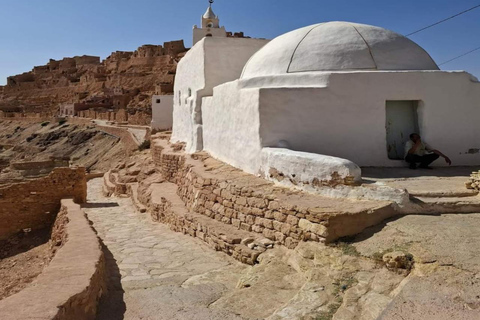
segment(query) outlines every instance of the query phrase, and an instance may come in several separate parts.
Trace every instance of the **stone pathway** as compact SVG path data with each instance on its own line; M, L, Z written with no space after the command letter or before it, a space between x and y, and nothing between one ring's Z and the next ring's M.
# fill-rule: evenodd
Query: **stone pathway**
M107 264L109 294L101 301L98 319L239 319L238 315L208 307L226 292L234 288L240 274L246 267L224 255L213 251L197 240L172 231L162 224L153 223L148 215L137 211L129 198L107 198L102 195L102 179L93 179L88 186L88 202L85 206L85 210L99 236L103 240ZM208 281L191 281L196 278L209 279Z

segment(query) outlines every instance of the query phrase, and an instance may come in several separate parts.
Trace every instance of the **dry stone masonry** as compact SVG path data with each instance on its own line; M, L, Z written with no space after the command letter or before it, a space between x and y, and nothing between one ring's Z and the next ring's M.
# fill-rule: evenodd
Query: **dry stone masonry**
M25 229L40 229L51 226L60 207L60 201L64 198L73 198L75 202L80 203L85 202L87 193L85 168L55 168L48 176L23 182L0 186L0 219L2 222L0 225L0 239L5 239L12 235Z
M141 212L148 210L153 220L168 224L172 230L196 237L206 242L217 251L222 251L245 263L251 264L255 263L258 255L276 244L294 249L301 241L311 241L327 243L342 237L355 234L397 213L389 201L355 201L335 199L300 192L276 186L271 182L244 172L212 158L208 154L202 153L187 155L183 150L183 144L169 144L167 134L157 134L152 136L151 160L154 164L149 164L147 174L140 169L135 172L127 164L123 169L109 171L104 178L104 195L131 195ZM144 175L141 179L132 178L137 174Z
M71 200L61 200L61 208L56 220L50 241L52 254L56 253L49 265L30 286L18 293L0 301L0 312L2 319L17 320L31 319L48 320L95 320L99 299L105 291L105 262L99 240L80 207Z
M473 172L471 175L470 179L466 184L467 189L471 189L473 190L480 191L480 171L476 172Z

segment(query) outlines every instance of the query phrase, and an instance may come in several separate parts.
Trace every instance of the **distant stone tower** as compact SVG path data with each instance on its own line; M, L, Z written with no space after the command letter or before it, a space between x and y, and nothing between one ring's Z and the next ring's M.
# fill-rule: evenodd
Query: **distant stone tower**
M193 28L193 46L199 41L205 37L227 37L227 33L224 26L220 27L219 22L219 17L215 15L212 9L212 5L213 1L210 1L210 4L205 13L201 19L201 28L198 28L196 24Z

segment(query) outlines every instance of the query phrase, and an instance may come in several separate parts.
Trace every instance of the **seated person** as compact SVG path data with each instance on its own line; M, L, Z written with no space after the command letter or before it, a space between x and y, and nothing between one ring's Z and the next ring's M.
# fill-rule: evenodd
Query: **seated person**
M417 169L417 163L420 163L419 167L426 169L433 169L429 165L440 157L443 157L448 165L451 165L452 163L450 159L438 150L431 149L428 145L422 142L420 135L416 133L412 133L410 136L410 140L406 143L405 148L405 161L410 164L410 169Z

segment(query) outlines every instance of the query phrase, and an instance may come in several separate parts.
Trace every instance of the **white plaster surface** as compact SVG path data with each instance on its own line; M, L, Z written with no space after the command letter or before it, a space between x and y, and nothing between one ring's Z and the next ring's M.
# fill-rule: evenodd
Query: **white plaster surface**
M220 27L219 22L219 17L215 15L211 6L209 6L204 14L201 19L201 29L194 25L193 32L193 40L192 45L194 45L208 35L211 37L223 37L223 38L227 37L227 33L224 26ZM209 23L211 25L209 28Z
M194 28L193 31L193 46L204 38L209 34L213 37L217 37L226 38L227 36L226 28L223 27L219 28Z
M270 175L270 169L274 169L283 174L287 180L292 179L301 184L312 184L315 178L320 182L329 182L334 179L333 175L338 174L339 178L344 179L348 177L353 177L355 182L361 182L361 169L354 163L348 160L330 156L296 151L283 148L263 148L261 152L261 173L265 178L269 179Z
M361 166L405 166L405 161L388 159L386 143L386 100L420 100L418 111L420 133L426 142L448 155L455 165L475 165L480 163L480 153L474 151L480 148L480 127L478 121L480 114L478 103L480 99L480 84L474 81L468 73L462 72L378 72L330 73L328 80L322 79L317 89L312 86L306 88L292 87L264 88L260 90L259 110L261 147L274 147L283 139L295 150L334 156L350 160ZM434 165L446 165L441 158Z
M250 59L243 72L242 78L250 78L299 72L339 70L438 70L438 67L426 51L409 39L397 33L378 27L368 25L336 21L318 24L298 29L280 36L273 40Z
M274 77L240 80L215 87L214 94L205 104L203 112L204 149L219 159L253 174L258 174L260 166L260 150L265 147L276 147L283 141L293 150L333 156L349 160L361 166L393 167L406 165L405 161L388 159L386 136L386 100L421 100L418 111L420 134L431 146L447 154L455 165L475 165L480 163L480 153L468 153L472 149L480 149L480 128L477 123L479 118L480 84L466 72L414 71L391 72L387 71L320 73L317 78L306 72L305 79L297 74L281 76L281 87ZM302 79L304 86L295 86L297 79ZM433 165L447 165L440 158ZM289 76L293 86L287 86Z
M257 174L260 166L260 161L261 143L259 133L260 126L257 107L259 96L259 91L255 89L243 90L238 90L238 81L234 81L215 88L213 97L204 98L203 107L204 139L204 150L208 151L212 156L227 163L253 174Z
M194 120L199 111L196 101L197 91L202 90L205 86L206 81L205 68L205 58L204 41L201 41L192 48L178 64L174 88L173 128L172 137L173 142L183 141L187 143L187 151L195 152L199 148L194 130ZM189 98L189 92L192 92Z
M151 128L158 131L171 129L173 125L173 95L152 95L152 117ZM160 99L160 103L156 102Z
M213 95L213 87L239 78L245 64L252 55L268 42L269 40L236 38L216 38L204 38L195 45L180 62L177 69L174 92L173 132L172 137L173 142L182 141L187 143L186 151L192 153L203 149L202 134L203 123L202 114L202 98Z
M413 210L409 198L407 190L395 188L381 184L376 184L368 185L364 184L355 186L336 184L327 185L332 181L332 174L337 174L343 179L350 176L353 177L356 183L362 183L362 172L361 168L349 160L328 156L295 151L281 148L263 148L261 152L261 163L260 174L266 179L274 182L279 185L325 196L332 198L346 198L360 200L393 201L397 209L402 212L408 212ZM270 169L274 169L283 174L284 179L278 179L270 176ZM315 185L314 179L327 184Z

